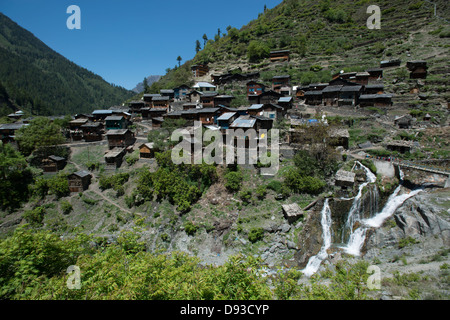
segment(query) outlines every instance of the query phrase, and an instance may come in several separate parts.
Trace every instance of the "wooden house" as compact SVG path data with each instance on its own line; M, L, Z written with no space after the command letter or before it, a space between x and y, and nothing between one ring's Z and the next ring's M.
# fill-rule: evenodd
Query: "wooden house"
M271 62L284 61L289 61L290 59L290 50L278 50L276 51L272 51L269 53L269 57Z
M156 117L161 117L166 114L168 109L166 108L146 108L142 109L142 115L143 119L148 119L146 120L152 119Z
M194 77L200 77L204 76L209 72L209 68L207 64L199 64L191 66L191 70Z
M107 131L106 136L108 140L108 145L110 149L117 147L121 148L125 148L133 144L135 140L134 134L128 129L121 129L117 130L111 130Z
M252 115L249 117L256 119L256 130L258 131L262 129L268 130L272 129L274 119L268 118L264 116Z
M216 91L216 86L211 84L207 82L197 82L192 88L200 92L209 92Z
M278 105L282 107L286 111L290 109L292 109L293 103L293 98L289 96L287 97L282 97L278 99L277 104Z
M340 146L344 147L346 149L350 148L349 147L349 143L350 135L348 129L342 128L330 128L328 135L329 134L328 144L335 147Z
M397 151L401 153L411 152L412 146L412 141L398 140L391 140L385 143L385 145L387 150L393 151Z
M105 155L104 157L107 169L115 169L120 167L123 160L123 158L126 153L126 149L124 148L112 148L114 149L108 151Z
M401 62L401 60L399 59L394 59L390 60L384 60L380 62L380 68L384 68L396 66L400 66Z
M127 127L127 123L126 119L122 116L119 116L113 115L105 118L105 126L107 130L122 129L126 129Z
M218 94L218 93L214 91L215 92L203 92L201 96L200 97L200 102L204 108L209 107L214 107L214 96L215 98Z
M246 84L247 88L247 97L249 96L253 96L263 94L261 93L265 92L265 85L261 83L259 83L255 81L250 81Z
M158 97L153 97L152 100L152 108L169 108L170 101L170 97L166 96L162 96Z
M384 92L384 84L380 83L375 83L377 84L369 84L364 86L364 94L383 94Z
M145 102L142 100L134 100L130 102L129 103L130 111L135 114L141 113L141 111L145 106L146 108Z
M99 122L89 122L81 126L81 129L83 133L83 139L87 142L100 141L102 140L103 124Z
M410 78L413 79L425 79L427 76L427 71L428 67L427 66L427 62L422 60L417 60L415 61L409 61L406 66L410 72Z
M358 86L343 86L340 91L339 96L338 105L341 106L354 106L358 105L358 99L362 90L362 86L360 85L356 85Z
M368 72L357 72L355 76L354 82L360 85L367 85L369 83L369 79L370 75Z
M283 117L284 111L283 107L280 106L275 104L269 103L271 104L255 104L249 107L248 109L248 113L249 115L258 116L262 116L271 119L279 119Z
M175 94L173 89L161 89L160 92L161 96L164 96L169 97L169 101L170 100L174 99Z
M142 144L139 146L140 158L153 158L154 156L155 151L154 144L153 142L148 142L143 144Z
M90 185L92 176L89 172L85 170L81 170L81 171L76 172L69 175L68 177L69 191L75 193L82 192L88 189L89 185Z
M313 84L309 84L309 86L305 87L305 91L321 91L329 85L329 83L311 83ZM343 83L338 83L341 84Z
M272 79L272 90L276 92L280 93L280 89L283 87L290 86L290 75L282 75L278 76L274 76Z
M198 117L197 119L202 122L203 125L210 125L215 123L219 115L219 108L199 108L201 109L196 109L196 113Z
M186 100L187 98L187 94L189 93L190 89L190 87L186 85L182 85L173 89L174 93L174 99L179 100Z
M390 94L364 94L359 96L359 105L362 107L387 107L392 106L392 97L394 97Z
M309 88L306 86L294 86L293 89L295 93L295 97L298 99L304 99L305 97L305 93L307 92Z
M64 169L65 166L67 162L65 158L53 155L52 155L47 158L42 160L41 167L45 173L55 173L63 169Z
M190 103L194 103L199 104L201 100L202 92L201 92L197 90L193 90L187 94L187 98Z
M366 70L369 74L369 78L368 79L369 83L378 81L382 80L383 76L383 69L381 68L371 68Z
M272 90L271 90L263 92L259 95L253 96L248 96L248 100L250 104L258 104L273 103L277 103L277 102L283 95L279 93Z
M152 102L153 98L157 97L161 97L161 94L144 94L143 96L143 100L146 106L152 106Z
M322 96L323 104L326 106L338 106L338 101L340 96L340 92L343 87L342 85L332 85L328 86L322 90Z
M82 131L81 126L87 123L88 121L88 119L84 118L78 118L80 119L75 119L70 121L69 124L69 128L70 136L73 141L77 141L82 140L83 136L83 132Z
M233 99L235 99L235 97L231 95L217 95L213 97L213 107L217 107L220 105L226 106L230 106Z
M305 92L304 96L305 100L305 104L310 105L321 105L322 103L322 90L318 90L320 91L309 91Z
M225 113L224 113L217 118L217 125L222 129L228 129L230 125L239 115L235 112L227 112Z
M98 121L104 121L106 117L110 116L114 113L113 112L112 110L94 110L92 113L95 122Z
M151 119L152 123L152 128L159 128L161 127L163 122L164 122L164 118L162 117L156 117Z
M15 137L16 131L23 127L28 125L29 124L19 123L12 123L8 124L4 124L0 125L0 137L2 142L5 143L10 143L15 142Z

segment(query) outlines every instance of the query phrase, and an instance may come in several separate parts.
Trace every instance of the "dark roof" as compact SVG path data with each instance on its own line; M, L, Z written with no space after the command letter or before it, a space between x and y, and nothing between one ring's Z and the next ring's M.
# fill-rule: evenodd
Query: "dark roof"
M340 91L343 92L357 92L361 90L362 88L362 86L346 86L342 87Z
M91 176L91 175L88 171L84 170L79 170L81 171L74 172L73 175L75 175L81 178L83 178L87 176Z
M152 101L168 101L170 98L167 96L156 96L152 98Z
M234 99L235 97L231 95L218 95L213 98L215 99Z
M48 157L50 159L57 162L60 161L64 161L65 159L65 158L53 155L52 155Z
M232 118L232 117L236 115L236 112L228 112L221 115L221 116L216 119L219 121L224 120L228 120Z
M206 108L194 109L198 112L196 113L214 113L218 111L219 111L220 108L216 107L217 108ZM186 111L188 111L187 109Z
M341 91L341 90L343 86L341 85L336 85L332 86L328 86L322 90L322 93L331 92L337 92Z
M14 123L10 124L6 124L0 125L0 130L17 130L23 127L23 126L27 126L29 124L19 123Z
M174 90L172 89L162 89L161 88L160 93L174 93Z
M105 121L119 121L125 118L122 116L109 116L105 118Z
M306 91L304 94L305 96L322 95L322 90L318 90L314 91Z
M106 134L107 136L114 135L122 135L128 132L132 132L128 129L116 129L114 130L109 130Z
M93 115L100 114L104 115L105 114L112 114L112 110L94 110L92 113Z
M86 123L80 126L82 128L86 128L91 127L95 128L96 127L100 127L102 124L99 122L89 122L87 123Z
M278 76L273 76L272 79L279 79L286 78L290 78L290 75L280 75Z
M380 83L381 84L371 84L365 85L365 88L368 89L383 88L384 88L384 84Z
M290 50L279 50L275 51L271 51L270 54L279 53L290 53Z

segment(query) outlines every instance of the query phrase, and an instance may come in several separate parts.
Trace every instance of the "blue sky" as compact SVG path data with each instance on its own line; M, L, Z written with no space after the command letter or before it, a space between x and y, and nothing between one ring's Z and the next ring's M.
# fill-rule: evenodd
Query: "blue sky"
M265 4L269 8L273 8L283 0L236 0L218 1L194 0L190 1L170 0L160 1L146 0L0 0L0 11L24 28L31 32L51 48L77 64L103 77L107 81L131 89L147 75L164 74L168 67L173 68L177 63L176 58L180 55L184 61L194 58L195 52L195 40L200 40L203 46L202 36L205 32L209 39L214 37L219 27L223 33L228 25L239 28L256 18L263 10ZM70 5L78 5L81 10L81 30L69 30L65 24L70 15L65 12Z

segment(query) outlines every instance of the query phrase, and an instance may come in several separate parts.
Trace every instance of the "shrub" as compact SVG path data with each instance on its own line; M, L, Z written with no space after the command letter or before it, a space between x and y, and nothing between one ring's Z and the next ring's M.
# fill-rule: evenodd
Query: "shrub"
M49 191L53 194L54 194L59 198L70 195L70 191L68 183L67 176L62 174L59 174L46 182L48 183Z
M282 182L281 182L277 180L271 180L267 185L267 189L269 189L275 191L277 193L281 193L282 187L283 186Z
M256 195L259 200L260 200L264 199L267 193L267 186L265 185L260 185L256 188L255 193Z
M253 243L254 243L262 239L264 234L264 230L261 228L252 228L249 233L248 236L249 241Z
M246 190L242 190L239 194L240 199L242 200L245 205L249 204L251 202L252 198L252 192L248 189L244 189Z
M225 187L230 191L235 192L241 189L243 177L241 172L239 171L231 171L226 174L225 177L226 182L225 183Z
M25 211L23 218L29 223L36 226L39 225L41 225L43 221L45 213L45 208L43 207L37 207L33 209Z
M191 236L193 236L196 232L198 230L198 226L197 226L190 221L187 221L184 225L184 229L187 234Z
M72 205L68 201L64 200L61 203L61 209L63 214L69 214L73 209Z

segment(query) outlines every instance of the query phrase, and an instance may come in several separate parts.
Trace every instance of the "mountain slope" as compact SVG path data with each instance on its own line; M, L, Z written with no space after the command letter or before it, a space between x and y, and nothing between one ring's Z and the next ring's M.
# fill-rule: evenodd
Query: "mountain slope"
M108 83L99 76L77 65L51 49L38 39L30 32L22 28L0 12L0 79L9 96L20 107L34 114L46 115L51 114L61 114L89 112L98 107L104 107L121 103L134 93L123 88Z
M350 71L362 71L367 68L379 66L379 61L399 58L403 61L421 59L432 59L430 74L434 73L432 68L445 68L445 61L448 56L449 24L440 18L450 19L448 0L436 0L438 18L433 16L433 5L426 1L410 0L380 0L375 3L367 0L354 1L350 0L333 1L327 0L316 1L308 0L284 0L281 4L260 14L258 18L250 22L239 30L232 27L227 28L227 34L215 35L196 55L193 60L185 62L191 64L208 63L210 71L208 76L198 80L210 81L210 74L217 74L239 67L244 71L260 71L261 80L269 83L274 74L289 74L294 85L299 84L306 85L313 82L328 82L333 74L341 70ZM367 13L367 8L373 4L379 5L381 12L381 29L370 30L367 26L367 19L372 15ZM290 49L292 60L288 63L270 63L268 56L271 50ZM173 69L159 81L159 87L163 87L179 70ZM447 73L440 71L443 77ZM185 83L193 79L184 79Z

